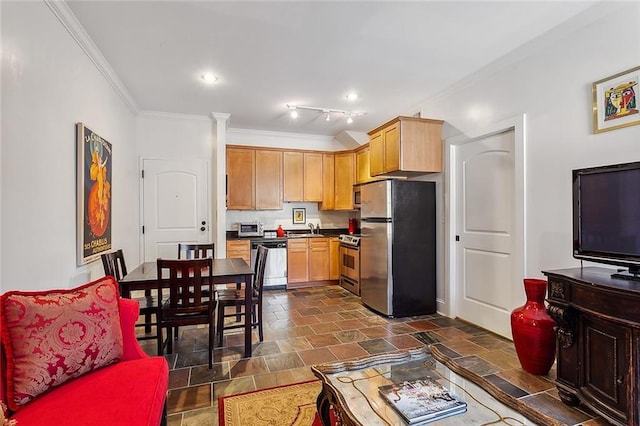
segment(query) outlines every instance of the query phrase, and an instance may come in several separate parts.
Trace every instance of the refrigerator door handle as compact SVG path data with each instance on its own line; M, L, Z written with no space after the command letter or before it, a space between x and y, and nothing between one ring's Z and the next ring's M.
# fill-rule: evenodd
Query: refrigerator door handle
M361 218L361 222L374 223L390 223L392 222L392 218L374 217L368 217L364 218Z

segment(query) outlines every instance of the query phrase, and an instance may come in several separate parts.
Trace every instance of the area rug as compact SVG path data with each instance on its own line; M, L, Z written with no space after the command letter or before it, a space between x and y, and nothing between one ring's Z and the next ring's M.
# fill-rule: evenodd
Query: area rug
M270 426L274 425L283 426L311 426L316 419L316 400L322 388L320 380L313 380L305 382L222 397L219 400L219 426Z

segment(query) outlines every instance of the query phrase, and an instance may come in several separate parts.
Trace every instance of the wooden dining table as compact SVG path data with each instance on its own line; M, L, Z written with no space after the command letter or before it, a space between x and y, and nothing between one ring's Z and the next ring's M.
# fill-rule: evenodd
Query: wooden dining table
M213 259L212 263L211 282L206 282L207 285L226 284L230 284L235 283L238 287L244 283L245 287L251 285L254 272L244 259L238 258L231 258L227 259ZM157 289L157 283L158 279L156 262L144 262L125 276L120 282L121 297L131 298L131 291L138 290L152 290ZM252 357L252 340L251 321L246 319L250 317L246 314L244 332L245 330L245 357ZM245 297L245 312L251 312L252 304L252 291L244 291ZM168 286L168 276L164 276L160 279Z

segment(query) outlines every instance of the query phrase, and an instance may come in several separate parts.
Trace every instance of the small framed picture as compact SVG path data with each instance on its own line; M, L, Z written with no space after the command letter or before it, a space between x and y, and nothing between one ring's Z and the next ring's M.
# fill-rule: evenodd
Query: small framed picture
M293 208L292 210L293 220L293 224L305 224L306 222L306 209L304 208Z
M638 102L638 96L640 89L640 66L595 82L592 87L593 99L594 133L599 133L611 130L640 124L640 116Z

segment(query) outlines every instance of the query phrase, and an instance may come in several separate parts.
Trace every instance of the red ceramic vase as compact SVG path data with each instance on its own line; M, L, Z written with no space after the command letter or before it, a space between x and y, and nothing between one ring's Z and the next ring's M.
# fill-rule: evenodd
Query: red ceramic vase
M555 322L547 313L544 301L547 285L547 281L539 279L525 278L524 284L527 300L524 305L513 310L511 314L511 327L514 344L521 365L524 370L535 375L547 375L555 359L555 335L554 330Z

